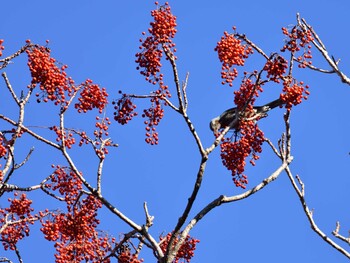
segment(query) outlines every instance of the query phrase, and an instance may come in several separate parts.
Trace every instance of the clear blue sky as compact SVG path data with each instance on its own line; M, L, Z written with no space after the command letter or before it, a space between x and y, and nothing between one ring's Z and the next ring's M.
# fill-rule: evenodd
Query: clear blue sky
M350 74L350 61L348 28L350 3L346 0L326 1L275 1L190 1L178 0L169 2L178 20L178 33L176 39L180 77L184 79L186 72L190 73L188 91L190 116L206 147L214 140L208 126L209 120L233 105L233 89L220 84L220 65L214 49L223 32L235 25L239 33L244 33L268 54L279 50L283 44L281 27L296 23L295 16L298 11L314 28L336 59L340 58L343 71ZM8 0L1 3L0 39L5 39L5 55L20 48L26 39L44 45L49 38L53 56L68 66L68 72L78 83L89 78L107 88L111 99L117 98L119 89L130 93L147 94L152 89L136 70L135 57L142 31L146 31L151 19L150 12L154 7L153 1L95 1L89 0L63 1L28 1ZM198 224L190 234L201 240L191 263L234 262L348 262L346 258L328 245L312 231L286 175L282 174L279 179L249 199L217 208ZM152 147L144 143L143 119L136 119L125 127L114 123L111 128L111 134L120 147L112 151L106 160L103 191L107 198L140 225L144 222L142 203L147 200L150 213L156 217L151 232L154 236L171 231L185 205L193 184L200 158L194 142L181 118L169 110L159 127L160 146ZM340 220L344 236L350 228L349 205L349 174L350 152L348 110L349 87L341 83L337 77L303 70L298 72L299 79L310 85L311 94L309 100L293 110L291 119L292 127L292 154L295 158L291 167L293 172L300 175L306 186L306 199L320 228L330 236L337 220ZM209 161L202 188L194 208L194 213L221 194L233 195L242 191L234 187L230 175L221 164L218 148ZM19 171L15 180L24 185L36 184L49 173L51 163L59 163L61 158L47 152L48 148L37 146L30 164ZM41 234L33 234L38 227L34 227L32 236L19 244L25 262L53 262L53 244L38 239ZM256 167L247 169L251 186L268 176L280 163L266 146ZM276 142L283 131L283 110L277 108L261 124L266 136ZM46 104L39 112L34 102L30 106L35 115L27 114L27 125L54 125L58 115L49 111L53 108ZM25 89L29 74L19 60L7 72L17 90ZM118 219L101 211L101 228L115 234L131 230ZM92 178L97 162L91 155L78 150L74 155L80 170ZM73 127L92 127L93 121L72 115L68 122ZM277 98L281 88L272 87L259 98L261 104ZM39 207L49 204L54 208L59 205L34 192L32 196ZM10 103L2 99L0 113L12 109ZM262 61L251 57L251 68L262 66ZM141 253L146 262L156 262L150 253ZM315 54L314 65L327 65ZM5 85L0 82L1 96L5 96ZM32 145L23 143L23 154ZM0 250L0 256L15 257ZM149 104L139 101L139 109ZM5 200L0 200L0 205L5 206ZM43 156L56 159L43 160ZM106 113L112 114L111 106Z

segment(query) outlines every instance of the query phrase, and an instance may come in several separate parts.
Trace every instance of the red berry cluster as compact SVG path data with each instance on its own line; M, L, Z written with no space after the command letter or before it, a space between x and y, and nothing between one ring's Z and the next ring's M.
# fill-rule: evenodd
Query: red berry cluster
M190 261L194 255L194 252L196 248L196 244L200 242L198 239L193 238L188 235L177 253L173 262L174 263L178 263L181 259L182 261L180 262L190 262ZM172 233L168 233L165 237L160 236L160 246L163 252L166 252ZM175 246L178 242L178 238L175 238L174 245Z
M0 39L0 58L2 55L2 51L3 51L5 47L3 45L4 40L2 39Z
M264 141L264 135L257 125L252 121L240 121L240 129L241 137L239 140L232 142L230 138L224 139L220 146L221 148L221 158L224 166L231 172L234 184L238 187L245 189L248 182L247 176L243 174L245 169L246 161L245 161L247 157L252 156L251 163L253 165L255 165L254 160L260 159L257 154L262 152L261 144L262 145Z
M286 73L286 69L288 68L288 62L282 56L275 54L272 58L268 60L263 69L263 70L267 71L267 78L277 83L279 83L285 73Z
M98 115L96 118L97 122L95 123L95 127L99 129L97 130L95 130L94 133L96 140L99 139L101 139L104 135L107 136L109 135L108 130L111 123L109 118L108 117L100 118Z
M50 50L47 48L42 46L31 48L26 50L28 57L28 66L31 73L32 79L30 87L40 84L40 88L41 92L36 94L37 97L42 96L42 100L45 102L50 101L48 100L54 101L55 105L62 104L67 104L67 96L69 97L73 94L74 90L74 81L70 78L67 77L65 70L68 67L65 65L59 67L55 59L50 56ZM38 102L42 101L38 97Z
M106 154L108 154L108 150L109 149L105 148L112 145L112 141L107 138L108 139L103 139L104 136L109 136L109 131L108 133L109 126L111 123L110 119L107 117L100 118L102 117L97 116L96 119L95 127L98 129L94 130L94 134L95 138L93 139L88 136L85 131L77 132L76 132L80 137L79 146L82 146L83 144L87 144L91 143L94 148L96 153L100 159L104 159Z
M159 140L158 136L158 132L156 132L156 127L164 116L164 112L160 99L157 97L151 99L151 103L152 103L151 107L149 109L145 109L143 114L142 115L143 118L149 119L145 121L146 127L146 137L145 141L149 144L154 145L158 144L158 140Z
M252 111L252 107L254 104L257 96L258 97L259 96L259 92L263 92L262 86L252 82L251 78L244 77L240 86L240 89L235 91L234 92L235 97L234 98L234 102L239 110L243 110L245 106L245 111ZM254 72L255 75L258 72Z
M311 60L308 60L312 58L311 51L311 46L309 43L314 40L311 30L305 30L303 29L298 26L294 26L290 31L286 28L282 28L282 30L283 34L287 36L288 39L287 39L285 44L281 50L283 52L287 50L288 50L293 53L300 51L302 47L303 49L303 54L297 58L299 65L300 68L304 68L308 65L312 64Z
M99 157L100 159L104 159L106 154L108 154L108 150L106 147L110 146L112 141L108 140L103 144L105 145L101 145L102 138L104 136L108 136L109 134L108 132L109 126L111 123L108 117L102 118L101 118L97 116L96 118L97 122L95 123L95 127L98 128L98 129L94 131L95 139L94 145L96 146L100 145L102 146L98 149L96 147L96 153Z
M100 237L96 228L100 221L96 218L98 209L102 207L101 202L94 197L90 195L84 199L73 204L68 204L68 213L60 213L54 214L52 218L42 222L42 226L41 230L44 234L46 239L50 241L56 241L55 245L56 251L55 257L56 259L55 263L76 262L102 262L106 263L111 261L108 259L103 260L111 249L112 244L116 241L107 237Z
M137 116L137 112L133 111L137 108L136 107L135 103L134 105L131 98L125 94L123 94L121 98L116 101L113 101L112 104L115 105L114 108L116 110L114 113L114 119L119 123L123 125L128 123L134 116ZM121 91L118 92L121 93Z
M231 87L233 81L238 75L238 70L233 66L244 66L245 60L249 54L253 53L253 49L246 44L242 44L240 40L236 38L234 34L229 34L226 30L214 50L217 51L219 59L222 64L221 76L223 80L222 84L228 83Z
M256 118L253 106L257 97L259 96L259 92L263 92L261 85L252 82L250 78L245 77L242 81L240 89L234 92L235 97L234 101L240 111L239 121L236 129L239 133L240 137L238 140L232 141L231 138L224 138L220 146L221 148L221 158L224 166L231 171L234 183L238 187L245 188L247 183L248 183L247 176L243 174L245 169L246 161L246 157L253 156L250 162L254 165L254 160L256 160L260 157L256 154L261 152L262 150L261 146L264 141L264 135L255 122L259 119L259 115ZM252 76L257 75L259 72L253 72ZM254 118L250 120L249 118Z
M163 78L163 74L160 74L161 62L160 62L163 55L163 48L166 52L170 52L172 53L176 52L175 45L172 40L174 38L177 31L176 28L176 17L171 13L171 9L167 1L164 6L158 7L158 3L156 1L157 9L152 11L151 14L154 19L154 21L150 23L151 27L147 31L151 34L145 39L140 39L141 44L140 49L141 51L136 54L136 61L135 61L138 65L137 70L140 70L140 73L146 77L146 80L153 84L160 82ZM147 33L143 32L142 34L144 35Z
M107 100L108 94L105 88L100 88L98 84L93 84L92 80L88 79L83 83L79 86L83 89L80 93L80 97L78 98L79 102L75 104L75 108L77 109L79 113L83 112L85 113L90 110L94 108L98 109L101 114L103 110L108 102Z
M146 77L146 80L155 85L158 81L162 80L163 76L162 74L159 74L161 66L162 66L161 61L160 63L163 54L161 49L158 48L158 45L155 45L152 38L153 37L149 37L144 40L140 49L143 49L142 52L137 53L136 56L137 58L135 62L139 64L138 65L137 70L141 70L140 73Z
M151 16L155 19L153 20L155 21L150 23L151 27L149 28L149 32L154 38L156 40L160 43L170 44L169 48L170 47L174 47L175 44L172 41L173 37L174 38L177 31L176 26L177 26L176 21L176 16L173 15L171 11L171 7L169 5L167 1L163 6L158 7L158 9L154 10L151 11ZM154 3L158 6L158 2Z
M138 259L138 255L132 254L128 248L126 246L120 253L119 251L118 258L118 263L142 263L143 261L143 259Z
M56 141L58 142L62 141L62 138L64 138L64 146L68 148L69 149L70 149L73 147L71 146L75 144L75 139L72 132L68 132L68 134L64 131L62 132L60 128L56 126L52 126L54 127L50 127L50 130L53 130L56 134L57 136Z
M33 224L34 221L28 221L34 217L31 213L34 210L31 207L32 201L27 198L26 194L22 194L18 199L16 196L19 194L15 193L15 198L7 200L11 203L9 207L4 209L0 209L0 228L6 227L2 230L1 235L2 243L5 250L9 249L14 250L18 241L29 235L29 224ZM4 225L10 222L14 223L6 226Z
M73 204L74 204L80 193L82 189L82 183L79 179L77 175L70 169L67 167L62 167L58 165L56 166L52 165L52 168L56 168L55 169L50 178L50 180L45 186L45 187L54 191L58 190L60 194L64 196L65 200L65 201L68 205Z
M300 56L297 57L297 61L299 62L298 67L301 68L306 68L307 66L312 64L312 61L308 59L312 59L311 49L311 45L308 45L308 49L304 51L304 53Z
M78 145L81 146L84 144L88 144L90 143L89 138L85 131L81 131L83 132L78 132L79 136L80 136L80 140Z
M310 93L308 89L310 87L307 85L304 86L304 84L302 81L298 83L295 81L292 82L286 81L283 84L283 90L281 91L285 92L279 95L281 99L285 104L286 109L290 110L294 104L294 106L295 106L301 103L303 99L307 99Z
M4 157L7 153L7 144L5 144L4 140L0 135L0 158Z

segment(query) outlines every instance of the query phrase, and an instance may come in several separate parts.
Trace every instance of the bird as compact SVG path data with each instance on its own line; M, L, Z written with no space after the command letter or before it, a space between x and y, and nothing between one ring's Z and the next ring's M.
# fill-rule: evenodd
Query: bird
M230 126L230 130L237 130L238 126L238 114L239 112L236 106L227 110L223 112L220 116L213 118L210 122L210 128L213 132L217 133L220 129L223 129L229 126ZM277 99L266 104L262 106L255 106L253 107L254 111L253 115L248 116L252 119L255 119L265 117L267 116L267 112L277 107L283 106L284 102L279 98Z

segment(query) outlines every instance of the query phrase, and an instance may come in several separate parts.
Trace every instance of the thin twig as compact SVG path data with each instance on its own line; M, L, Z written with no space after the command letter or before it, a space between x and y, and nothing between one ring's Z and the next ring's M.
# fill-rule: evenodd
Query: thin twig
M127 95L128 97L133 98L138 98L142 99L147 98L158 98L162 100L169 106L174 110L177 112L180 112L179 108L176 107L169 99L162 95L154 94L144 95L128 94Z
M292 156L291 159L287 161L274 171L270 176L266 178L260 183L251 189L241 194L233 196L229 196L222 195L217 198L204 207L187 225L181 233L180 237L173 251L173 258L178 250L183 243L186 237L192 228L206 215L215 208L222 205L222 204L235 202L247 198L261 190L270 183L278 178L278 177L282 172L289 164L292 160Z
M188 105L188 101L186 89L187 89L189 74L189 72L187 72L185 79L185 80L182 85L182 92L184 99L184 107L185 111L187 111Z
M14 168L15 169L17 169L23 166L29 159L34 150L34 147L32 147L29 151L29 152L25 158L20 164L16 164Z
M350 258L350 253L336 243L331 239L318 227L313 218L313 214L310 210L306 202L305 197L303 191L300 191L291 172L289 167L285 167L287 168L285 170L291 182L294 189L298 196L303 209L306 216L309 222L311 227L316 234L320 236L323 240L333 247L348 258ZM300 177L299 180L300 182Z
M11 60L25 52L28 48L37 47L40 45L32 44L27 44L24 46L16 52L9 56L5 58L1 59L0 58L0 63L2 63L2 65L0 65L0 70L4 68L8 65Z
M326 47L321 40L321 39L317 34L313 28L307 23L305 19L301 19L299 13L297 13L297 21L299 26L305 31L309 31L313 34L314 40L312 40L313 45L316 47L334 71L340 78L343 83L350 85L350 78L345 75L339 68L337 63L328 53Z
M176 59L174 55L171 50L164 44L163 43L163 48L164 52L170 63L172 67L174 80L175 86L176 88L179 105L179 109L182 113L183 112L185 108L184 106L183 97L181 92L182 88L181 90L180 80L179 77L176 63Z
M240 34L236 33L235 36L244 41L259 53L267 60L269 60L269 56L267 56L261 48L260 48L247 38L245 34Z
M27 127L22 124L21 125L15 121L1 114L0 115L0 119L2 119L11 124L14 126L19 126L22 130L30 135L36 139L57 149L61 148L60 147L59 145L47 139L46 139L39 135L34 132Z
M3 78L9 91L17 105L21 104L20 103L20 101L15 93L9 80L5 71L4 73L3 71L2 76Z
M336 223L336 228L332 233L335 237L339 239L348 244L350 244L350 237L347 238L339 234L340 228L340 224L338 220Z
M268 138L263 139L266 141L271 148L274 153L280 158L281 158L281 156L277 149L273 144Z

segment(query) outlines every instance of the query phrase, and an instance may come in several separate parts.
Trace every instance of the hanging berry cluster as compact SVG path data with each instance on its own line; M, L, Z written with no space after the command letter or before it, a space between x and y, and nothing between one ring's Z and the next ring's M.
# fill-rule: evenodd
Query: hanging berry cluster
M312 34L311 30L305 30L301 28L298 26L294 26L289 30L283 26L282 30L283 34L287 37L286 42L281 51L284 52L287 50L293 53L295 53L303 49L303 52L297 59L300 68L304 68L309 65L313 64L312 63L310 59L312 58L311 51L311 47L310 43L314 38Z
M50 100L54 102L56 106L57 105L66 105L70 96L72 96L75 89L74 86L74 81L70 78L68 78L65 71L67 67L66 65L59 67L57 61L51 57L49 49L45 47L41 46L42 47L35 47L27 49L26 52L28 56L28 66L31 73L32 81L29 87L33 87L40 83L40 88L41 92L36 94L38 98L38 102L42 101L46 102ZM30 43L29 39L26 43Z
M67 205L67 212L53 214L52 218L48 220L42 221L42 226L41 230L44 234L46 239L50 241L55 241L56 255L55 253L56 263L75 262L101 262L106 263L110 262L110 259L104 259L111 250L112 245L115 243L115 239L111 239L106 236L100 237L96 228L99 224L99 220L96 218L98 209L102 207L101 202L91 195L88 195L85 199L77 201L74 205Z
M108 133L109 126L111 123L109 117L102 117L96 116L96 120L95 127L98 129L95 129L93 135L94 133L95 138L93 139L88 136L85 131L80 132L76 132L80 137L79 146L81 146L85 144L91 144L95 150L96 155L101 159L104 159L106 154L110 153L109 152L107 147L112 145L112 141L108 138L104 140L104 136L109 136L109 131Z
M143 259L138 259L138 255L131 253L130 248L127 246L122 246L122 250L121 248L119 252L118 250L118 263L142 263L143 261Z
M228 83L231 87L233 81L238 75L238 70L233 66L243 66L248 55L253 53L253 49L248 45L242 44L241 40L236 38L234 34L229 34L226 30L214 50L218 53L219 60L222 64L221 77L223 80L222 84ZM235 30L235 27L232 28Z
M137 116L137 112L133 111L137 108L136 107L135 103L134 105L131 98L126 94L122 94L122 97L116 101L113 101L112 104L115 105L114 108L115 109L114 116L114 120L123 125L128 123L134 116ZM120 95L123 91L119 91Z
M246 158L252 156L250 163L255 166L254 160L260 159L257 154L262 152L261 144L262 145L264 141L264 134L260 129L257 124L252 121L241 121L239 126L240 134L241 135L239 139L233 142L230 138L225 138L220 145L221 149L221 157L223 164L231 173L234 184L238 187L245 189L248 182L248 178L244 173L246 162Z
M59 142L63 142L63 146L68 148L69 149L73 148L72 147L75 143L75 139L72 132L68 132L63 130L63 132L59 127L55 126L50 127L50 130L53 130L56 134L57 136L56 141Z
M190 262L191 258L194 256L194 252L196 248L196 244L200 242L199 240L187 235L184 242L181 246L174 259L173 263L186 262ZM173 234L169 233L165 236L166 237L160 236L160 246L163 252L165 253L169 244L172 235ZM178 242L178 238L176 237L174 242L173 245L175 247Z
M4 209L0 209L0 228L2 229L1 236L2 243L5 250L15 250L17 242L25 237L29 235L29 224L33 224L34 221L32 219L36 216L31 214L33 210L31 207L32 201L27 198L26 194L22 194L19 198L17 197L18 193L15 193L15 199L7 199L10 203L9 207ZM12 225L7 223L12 222Z
M58 190L61 195L64 196L65 202L69 205L74 203L79 195L82 189L82 184L78 177L72 170L67 167L63 167L59 165L51 165L55 169L50 178L50 179L45 185L46 188L54 191Z
M0 137L0 158L4 157L5 155L6 157L7 151L7 144L5 142L3 137L1 135Z
M251 164L255 165L254 160L259 159L258 153L262 152L261 146L264 141L264 135L258 126L256 122L260 117L256 115L253 106L257 97L259 96L259 92L263 92L261 85L252 82L251 78L244 77L239 90L234 92L235 97L234 101L240 111L240 114L236 130L238 138L236 137L234 142L231 138L224 138L220 145L221 149L221 157L223 164L231 173L234 184L238 187L245 188L248 181L247 177L244 173L247 158L251 155ZM255 71L250 77L257 75Z
M141 44L140 49L141 51L136 54L136 62L138 65L137 69L141 71L139 72L146 77L146 80L153 84L162 83L163 76L160 72L161 64L161 59L163 55L163 51L172 53L176 52L175 45L172 40L174 38L177 31L176 26L176 18L171 12L171 8L167 2L162 6L158 7L158 2L154 2L157 6L156 10L151 11L151 14L154 19L154 21L150 23L150 27L148 31L150 35L145 39L140 39ZM144 31L142 35L147 35Z
M59 212L53 213L49 219L45 220L41 220L42 226L41 230L48 241L56 241L55 245L56 251L56 262L60 263L77 261L106 262L110 262L109 260L101 261L111 249L111 245L116 241L105 236L100 237L96 229L100 221L96 218L98 209L102 207L102 203L90 194L85 199L80 200L82 184L77 175L67 167L53 166L55 169L49 180L44 187L49 190L57 191L64 196L64 200L67 205L67 213Z
M2 134L0 137L0 159L6 156L7 152L8 152L7 148L8 144L7 141L5 144L5 136L4 138ZM4 175L2 170L0 170L0 182L2 182L4 178ZM0 169L2 166L2 164L0 164ZM0 211L1 213L1 209Z
M155 2L157 9L150 12L154 20L154 21L150 23L150 27L148 30L149 35L144 39L140 39L141 45L139 48L141 51L137 53L135 62L138 64L137 68L147 81L154 85L158 84L159 88L152 93L151 100L151 107L144 110L143 117L148 119L144 122L146 125L146 142L152 145L158 144L158 134L156 131L156 127L164 115L164 111L162 107L168 105L163 99L172 97L167 85L164 84L163 79L163 74L160 73L162 64L161 63L161 59L166 52L166 59L176 60L174 54L176 51L173 39L177 31L176 17L172 14L170 6L167 2L162 6L158 6L158 2ZM129 96L123 94L121 99L114 102L116 111L114 119L120 123L125 124L138 114L133 110L137 107L132 102ZM146 31L141 34L146 35Z
M252 110L252 107L254 104L257 96L258 98L260 92L264 91L263 90L260 84L256 83L253 83L251 79L252 76L257 74L256 70L248 79L246 71L244 74L245 75L240 86L239 90L235 91L234 92L234 102L239 110L243 110L248 111Z
M288 67L288 62L281 56L275 53L272 58L269 59L266 63L263 69L264 70L267 72L267 77L268 79L277 83L280 83L280 80L283 79L284 74L285 74Z
M95 151L97 155L100 159L104 159L106 154L110 153L109 152L107 147L112 145L112 141L108 139L104 141L103 138L105 136L109 136L109 131L108 133L109 126L111 123L109 118L107 117L101 118L97 116L95 126L97 129L94 131L95 141L94 140Z
M144 112L142 115L143 118L147 118L148 119L144 122L146 125L146 137L145 141L149 144L154 145L158 144L158 140L159 140L158 136L158 132L156 132L156 126L157 126L164 115L164 110L162 107L160 99L157 97L155 97L150 100L152 104L150 108L144 110Z
M3 51L5 47L3 45L4 40L2 39L0 39L0 58L2 55L2 51Z
M92 80L88 79L84 83L80 84L80 88L82 88L82 91L80 93L80 97L78 98L79 102L75 104L75 108L77 109L79 113L83 112L86 113L86 112L95 108L99 110L99 113L102 113L103 109L104 109L108 102L107 100L108 94L105 88L100 88L98 84L93 84Z
M236 134L234 142L231 138L224 138L221 143L221 156L224 166L231 172L235 185L239 187L245 188L248 181L247 177L244 173L247 158L251 156L250 164L255 165L255 160L259 159L258 153L262 151L261 145L264 143L264 134L257 125L256 121L265 116L265 114L257 115L254 106L256 99L263 90L262 85L268 82L283 83L283 87L280 96L280 101L288 111L294 106L299 104L309 96L308 86L301 82L296 81L292 76L293 65L292 62L296 60L301 69L311 64L311 42L313 38L311 30L305 30L295 25L290 31L283 27L283 34L287 36L287 40L281 51L284 52L288 51L291 52L291 59L290 63L280 55L275 53L268 58L256 47L252 43L242 44L241 39L241 35L224 32L224 36L222 36L215 49L218 53L219 59L222 64L222 69L221 76L223 80L222 84L229 83L232 87L232 82L238 74L238 72L235 66L243 66L248 55L253 53L253 47L259 51L267 60L261 72L255 71L247 77L247 73L244 73L244 77L239 89L234 92L234 102L239 112L238 121L236 127L234 127ZM303 50L302 56L296 57L296 53ZM262 74L262 71L266 71L266 80ZM252 81L254 76L255 82Z
M285 105L286 109L290 110L294 104L294 106L295 106L301 103L303 99L307 99L310 93L308 89L309 87L308 85L304 85L304 84L301 80L299 83L295 81L285 81L283 84L283 89L281 94L280 95L281 100L285 103Z

